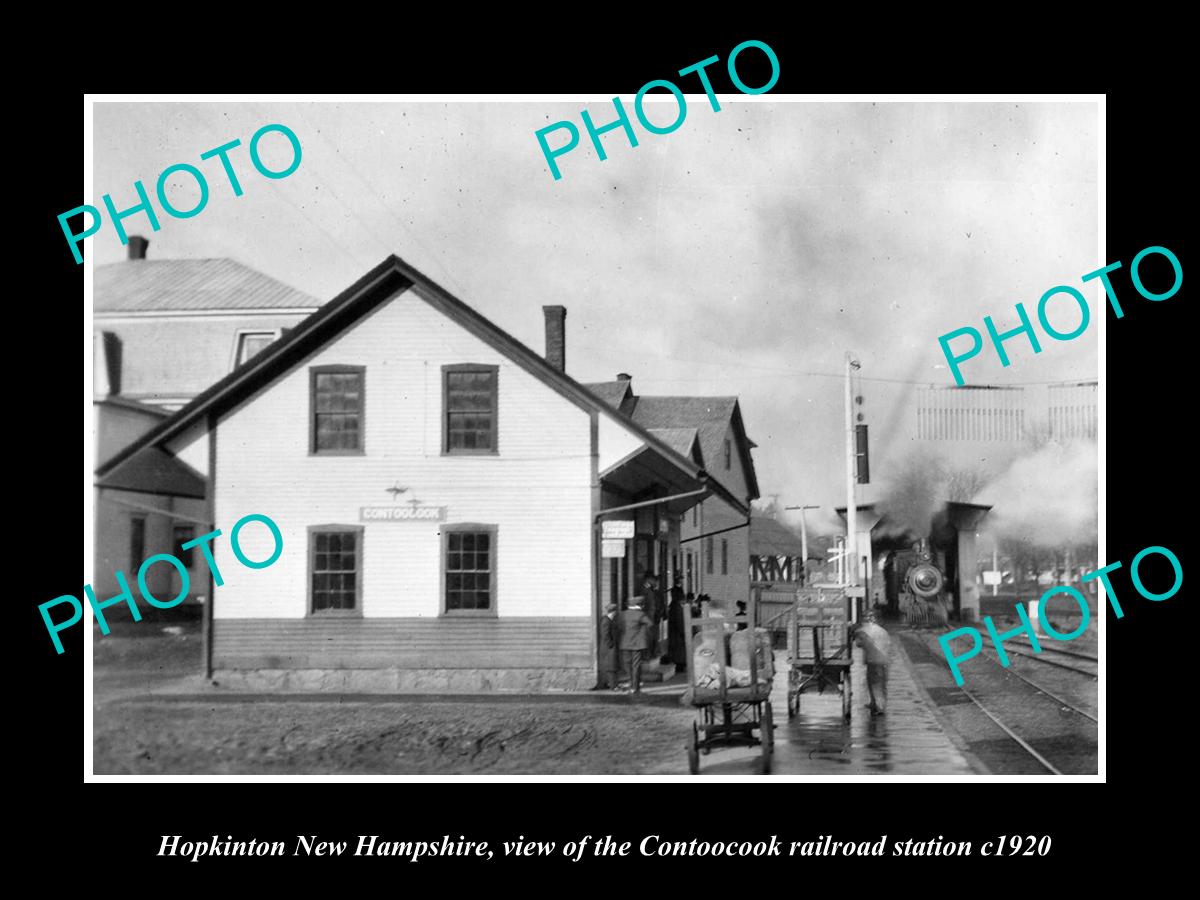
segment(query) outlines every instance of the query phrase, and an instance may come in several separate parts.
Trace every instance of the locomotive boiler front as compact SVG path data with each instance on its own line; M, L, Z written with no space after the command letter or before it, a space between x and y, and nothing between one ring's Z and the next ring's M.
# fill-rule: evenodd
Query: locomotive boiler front
M906 575L906 586L910 594L923 600L932 600L939 595L945 584L945 578L941 570L926 558L919 561L909 569Z
M901 594L901 611L910 625L945 625L948 621L948 608L943 592L946 587L946 577L942 569L934 563L926 542L921 540L916 547L916 560L904 575L904 589Z

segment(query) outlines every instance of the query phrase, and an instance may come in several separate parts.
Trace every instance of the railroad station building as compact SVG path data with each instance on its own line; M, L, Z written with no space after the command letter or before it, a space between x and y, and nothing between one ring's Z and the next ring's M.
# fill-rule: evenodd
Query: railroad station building
M630 577L636 579L642 570L681 575L685 592L709 595L713 609L733 615L738 601L748 601L751 589L750 519L745 510L760 495L751 451L756 445L746 434L738 397L643 396L635 394L631 375L621 372L614 381L586 386L610 405L704 467L709 476L727 489L722 493L712 493L681 518L678 542L679 552L670 559L648 560L644 546L638 546ZM725 499L732 494L734 504Z
M745 521L749 516L748 490L736 493L711 474L706 437L644 426L566 374L565 307L545 306L546 354L528 348L394 255L114 456L98 471L101 481L142 453L167 456L205 475L208 530L226 529L247 514L269 515L283 533L283 554L269 568L252 571L235 563L225 535L213 541L214 561L226 580L205 610L205 670L222 684L270 690L568 690L595 684L599 620L605 602L630 590L639 558L669 580L681 564L685 522L692 508L715 497ZM248 528L239 541L252 560L270 556L271 541L256 549ZM741 427L736 406L727 413L729 427Z

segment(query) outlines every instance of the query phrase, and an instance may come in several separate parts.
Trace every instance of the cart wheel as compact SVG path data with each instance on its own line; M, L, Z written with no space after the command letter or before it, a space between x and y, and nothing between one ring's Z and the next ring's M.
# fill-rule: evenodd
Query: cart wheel
M690 774L695 775L699 773L698 727L694 721L692 722L693 729L691 741L688 745L687 749L689 770Z
M852 699L852 690L850 674L847 669L842 686L842 707L843 717L845 721L851 721Z
M773 751L773 719L770 705L764 705L760 721L760 737L762 746L761 767L762 775L770 774Z

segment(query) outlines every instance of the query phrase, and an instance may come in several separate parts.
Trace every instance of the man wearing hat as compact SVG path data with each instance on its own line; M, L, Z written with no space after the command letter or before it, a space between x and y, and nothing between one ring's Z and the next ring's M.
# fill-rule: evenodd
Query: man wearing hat
M640 671L642 660L651 645L650 630L653 624L642 608L643 597L639 595L631 598L629 607L621 615L621 629L618 644L630 672L630 685L632 693L640 693Z
M592 690L616 689L617 685L618 653L618 641L616 616L618 607L612 603L607 603L600 621L599 646L599 682Z

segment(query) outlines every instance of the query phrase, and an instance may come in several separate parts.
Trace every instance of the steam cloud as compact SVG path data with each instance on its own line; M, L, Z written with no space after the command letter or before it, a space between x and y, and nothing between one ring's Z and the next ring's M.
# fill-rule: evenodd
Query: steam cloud
M1008 470L981 492L977 502L993 504L994 508L985 521L987 530L1001 538L1023 539L1043 547L1060 547L1066 544L1094 541L1097 535L1098 519L1097 475L1098 471L1097 446L1092 442L1077 441L1062 445L1051 443L1014 461Z

